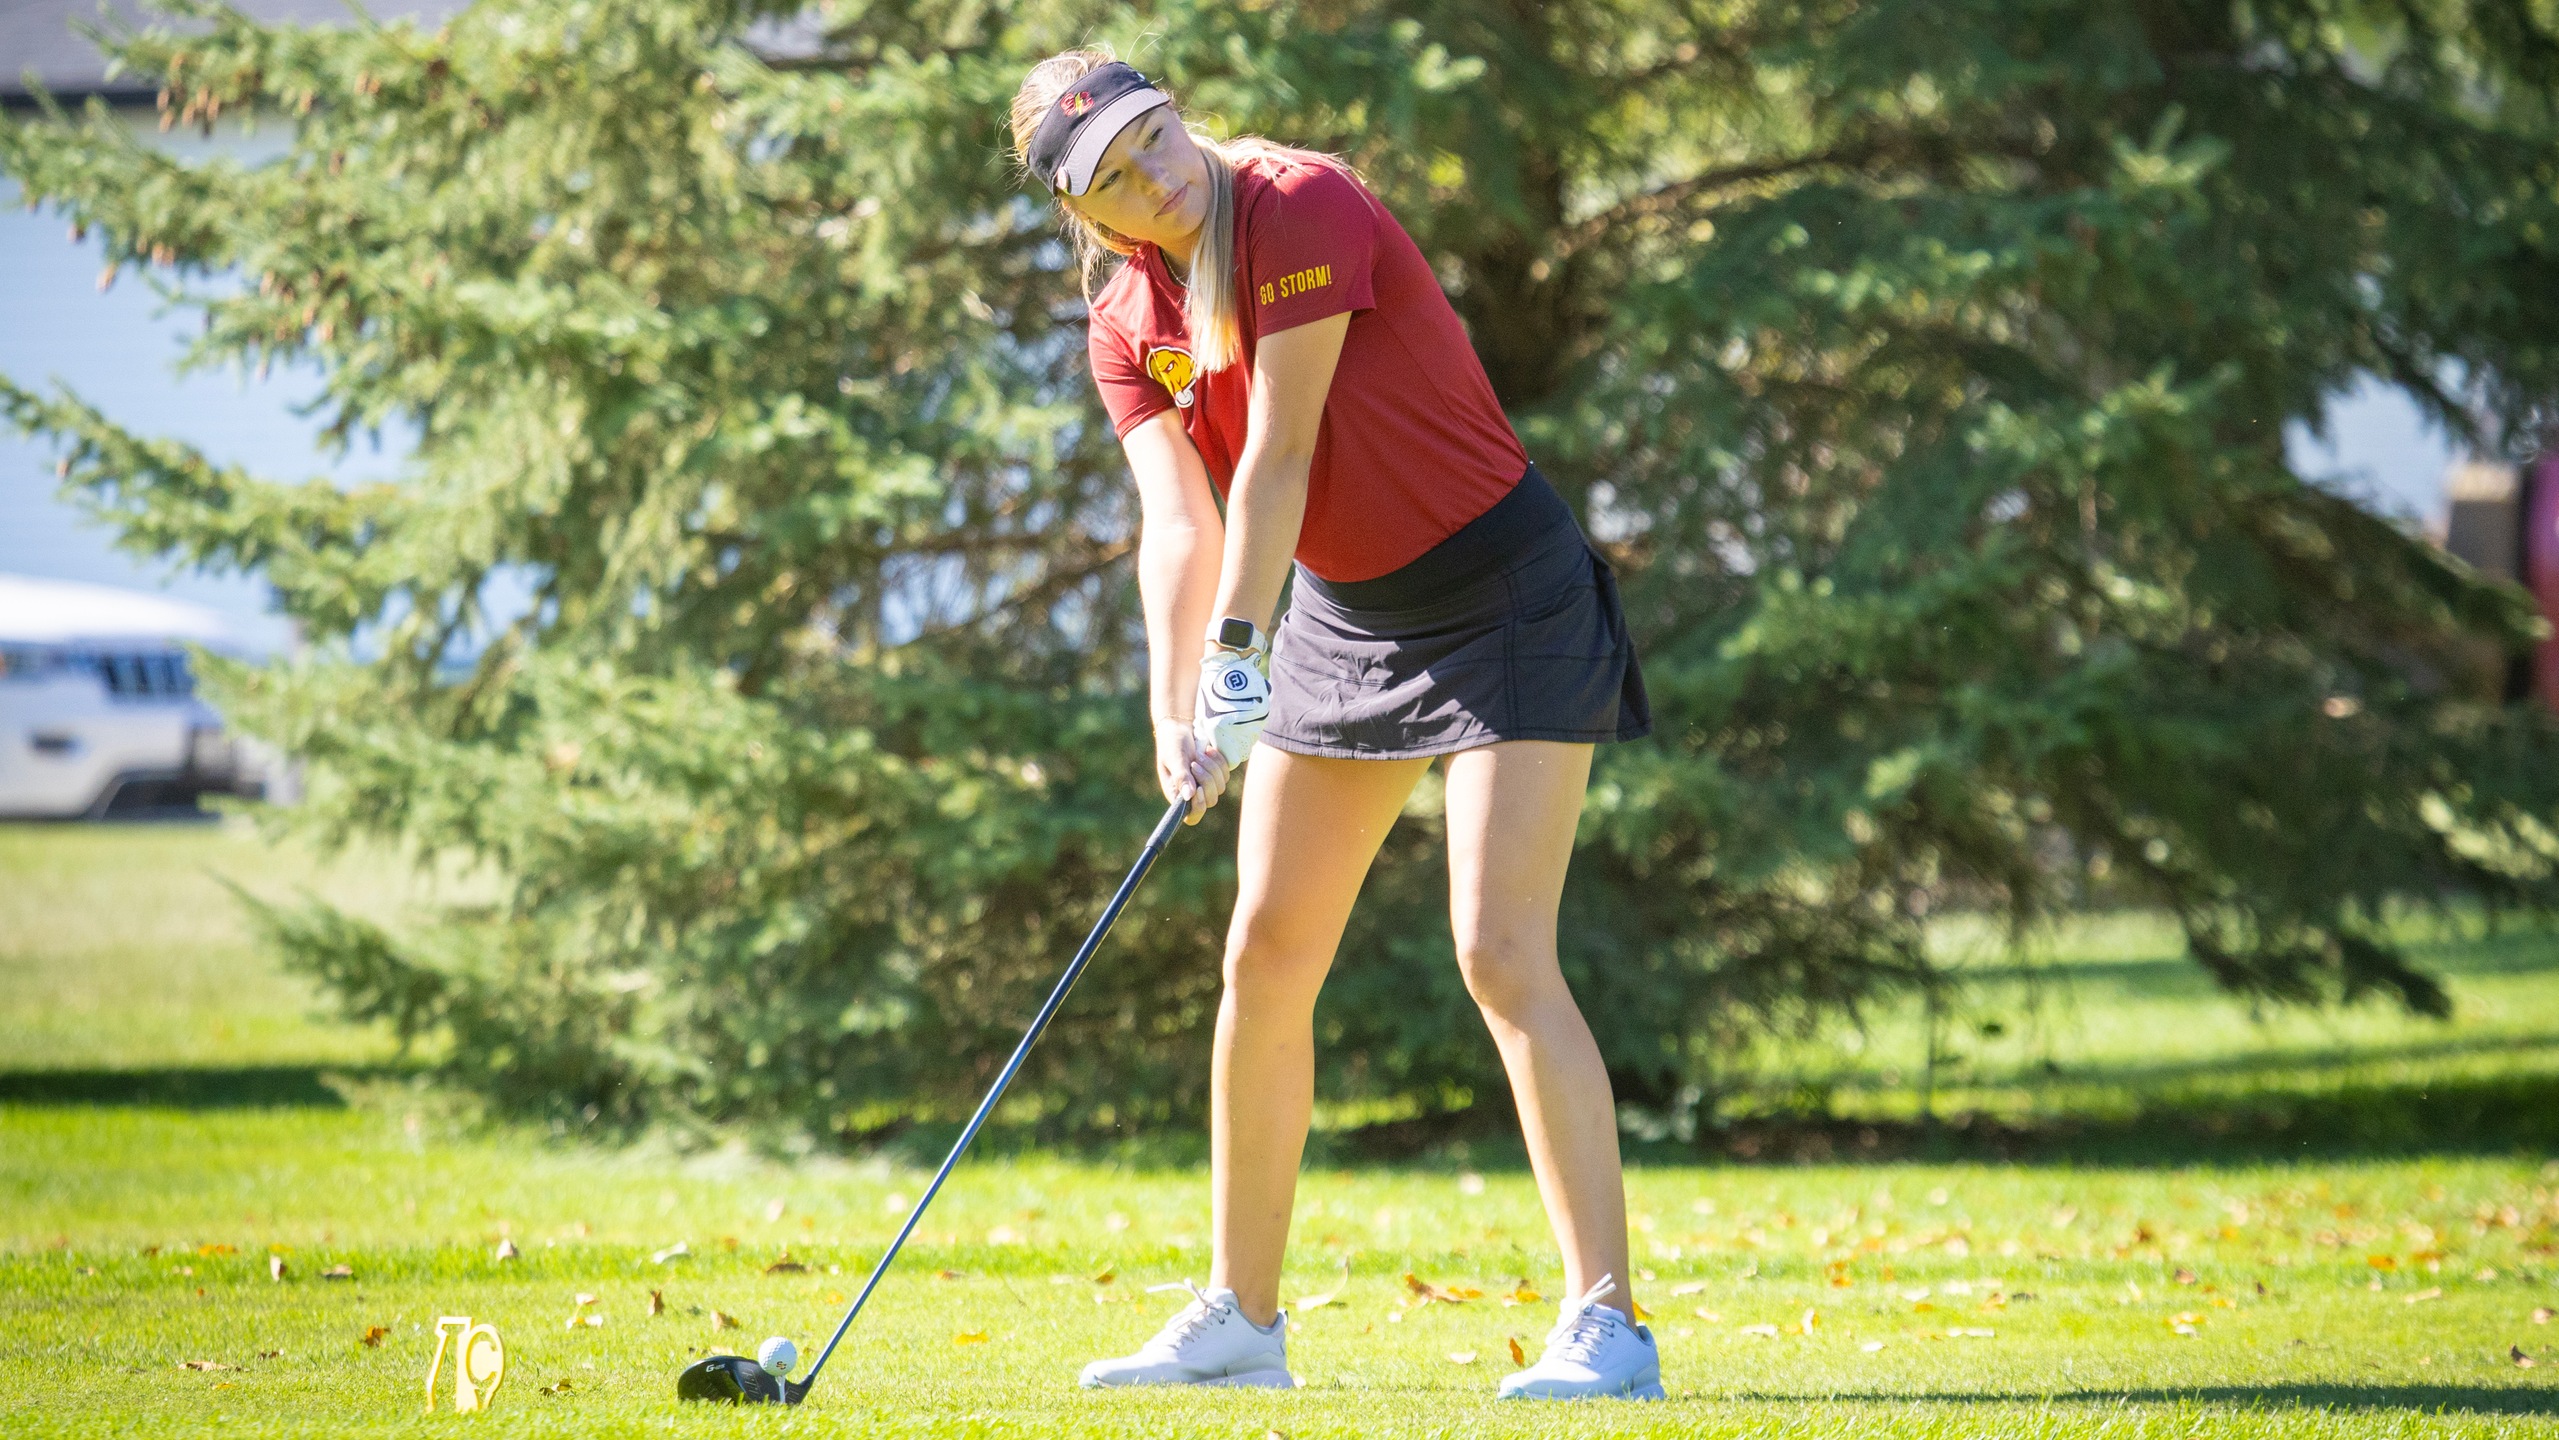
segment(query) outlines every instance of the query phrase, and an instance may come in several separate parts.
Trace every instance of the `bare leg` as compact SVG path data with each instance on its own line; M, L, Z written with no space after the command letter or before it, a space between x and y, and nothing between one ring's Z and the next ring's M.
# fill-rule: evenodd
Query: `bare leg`
M1578 1296L1605 1274L1619 1287L1606 1303L1631 1316L1634 1309L1623 1184L1613 1099L1601 1054L1557 964L1556 938L1560 898L1589 773L1591 745L1517 740L1462 752L1447 760L1447 823L1453 926L1461 968L1504 1060L1540 1193L1565 1262L1567 1292Z
M1350 760L1297 756L1265 746L1258 750L1245 770L1238 855L1239 894L1228 937L1212 1071L1213 1257L1209 1283L1233 1288L1245 1317L1265 1326L1276 1316L1282 1263L1313 1097L1312 1011L1366 870L1428 760Z

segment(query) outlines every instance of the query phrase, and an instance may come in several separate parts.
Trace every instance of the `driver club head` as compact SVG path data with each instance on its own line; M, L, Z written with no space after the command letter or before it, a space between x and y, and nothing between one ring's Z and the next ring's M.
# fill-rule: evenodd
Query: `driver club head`
M769 1374L754 1358L727 1354L707 1356L690 1364L680 1373L677 1386L679 1400L798 1405L808 1390L805 1383L796 1384Z

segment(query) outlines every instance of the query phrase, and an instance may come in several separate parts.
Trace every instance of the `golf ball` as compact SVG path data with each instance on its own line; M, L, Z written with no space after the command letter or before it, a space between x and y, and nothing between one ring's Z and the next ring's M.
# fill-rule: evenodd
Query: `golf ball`
M768 1339L759 1348L757 1355L759 1365L768 1373L777 1377L785 1375L798 1361L798 1350L789 1338L776 1336Z

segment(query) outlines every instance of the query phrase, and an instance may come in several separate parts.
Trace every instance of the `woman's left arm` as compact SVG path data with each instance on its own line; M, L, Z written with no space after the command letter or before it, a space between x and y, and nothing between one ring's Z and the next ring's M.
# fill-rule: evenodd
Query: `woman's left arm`
M1270 335L1259 340L1250 390L1247 436L1228 495L1224 551L1214 617L1237 617L1268 630L1297 545L1305 510L1309 474L1324 407L1350 317L1347 311Z

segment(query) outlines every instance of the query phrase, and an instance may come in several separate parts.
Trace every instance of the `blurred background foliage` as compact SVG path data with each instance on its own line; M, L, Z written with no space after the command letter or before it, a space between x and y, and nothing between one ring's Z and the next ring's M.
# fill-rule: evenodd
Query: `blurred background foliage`
M265 28L211 5L111 43L181 125L252 110L293 135L276 163L178 162L91 114L0 120L0 168L205 318L199 363L318 363L336 436L407 424L420 438L400 483L349 489L248 475L111 423L72 395L0 381L10 418L63 444L65 482L140 549L268 577L308 652L213 677L233 721L309 758L313 800L277 823L485 877L398 921L308 902L256 908L273 942L356 1017L390 1021L466 1093L575 1127L750 1127L852 1143L963 1113L1129 858L1150 817L1130 487L1083 370L1082 309L1051 212L1013 176L1000 117L1029 62L1101 38L1176 89L1204 125L1345 154L1431 254L1515 423L1623 573L1660 724L1654 741L1602 750L1564 921L1565 957L1635 1126L1681 1134L1724 1113L1758 1040L1846 1025L1883 995L1948 989L1929 917L1959 907L2009 938L2091 902L2155 907L2219 984L2259 1000L2445 1002L2393 939L2393 916L2461 897L2539 909L2553 898L2554 727L2504 694L2506 663L2539 634L2530 603L2288 471L2280 435L2365 372L2403 384L2484 446L2528 447L2559 375L2559 28L2534 4L2034 3L833 5L795 13L695 0L483 1L438 30ZM1057 1138L1187 1119L1202 1103L1233 834L1224 812L1177 843L1031 1066L1006 1119ZM1328 1125L1451 1128L1501 1116L1506 1087L1450 960L1435 791L1427 784L1380 856L1318 1018Z

